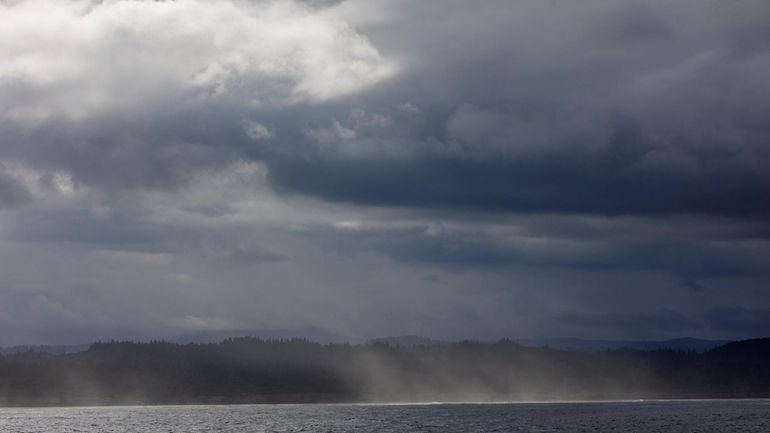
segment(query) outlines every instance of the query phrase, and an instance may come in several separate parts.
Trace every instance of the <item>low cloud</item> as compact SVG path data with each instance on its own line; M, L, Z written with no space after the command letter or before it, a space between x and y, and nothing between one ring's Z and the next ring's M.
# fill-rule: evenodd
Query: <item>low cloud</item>
M15 177L0 163L0 209L13 207L21 204L27 201L30 197L29 192L23 183L21 182Z
M765 337L770 326L770 311L766 310L758 310L742 308L722 308L712 310L707 312L704 317L707 324L710 328L719 332L728 332L733 335L757 337Z
M634 338L644 339L656 335L661 331L683 335L698 329L700 325L696 320L687 317L681 313L665 309L652 312L637 313L579 313L575 312L563 313L558 316L560 321L567 325L576 327L596 330L613 329L625 329L628 334Z

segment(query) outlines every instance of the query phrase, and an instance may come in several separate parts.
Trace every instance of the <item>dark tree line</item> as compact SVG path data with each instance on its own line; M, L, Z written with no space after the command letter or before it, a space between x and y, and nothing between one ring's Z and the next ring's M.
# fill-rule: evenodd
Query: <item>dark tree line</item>
M524 347L510 341L491 343L466 342L435 346L395 347L384 344L358 345L322 345L303 340L267 341L250 338L236 338L213 344L192 344L113 342L94 343L87 351L67 354L50 354L31 352L0 356L0 405L56 405L111 404L320 402L373 401L462 401L509 400L711 397L770 397L770 338L732 343L703 353L666 350L649 351L621 350L587 353Z

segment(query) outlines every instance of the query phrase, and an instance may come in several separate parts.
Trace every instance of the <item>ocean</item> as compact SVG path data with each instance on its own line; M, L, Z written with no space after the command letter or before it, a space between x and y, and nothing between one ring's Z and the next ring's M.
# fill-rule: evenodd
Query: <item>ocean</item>
M269 432L321 432L325 433L368 432L388 433L393 432L600 432L681 433L770 432L770 400L689 400L680 401L596 402L574 403L449 404L325 405L253 405L31 408L0 408L0 432L27 433L116 433Z

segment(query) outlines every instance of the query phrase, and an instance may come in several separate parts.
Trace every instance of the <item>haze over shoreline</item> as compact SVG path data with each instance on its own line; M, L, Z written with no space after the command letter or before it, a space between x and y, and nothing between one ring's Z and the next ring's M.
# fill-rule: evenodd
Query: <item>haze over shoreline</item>
M770 338L729 343L700 353L695 351L614 349L598 352L582 352L526 347L505 339L496 343L463 342L428 346L396 346L381 342L364 345L334 344L325 345L297 339L268 341L250 338L234 338L219 343L193 344L111 342L95 343L85 352L54 354L27 352L0 356L0 406L67 406L76 405L302 403L524 401L542 400L559 401L664 399L681 398L770 398Z

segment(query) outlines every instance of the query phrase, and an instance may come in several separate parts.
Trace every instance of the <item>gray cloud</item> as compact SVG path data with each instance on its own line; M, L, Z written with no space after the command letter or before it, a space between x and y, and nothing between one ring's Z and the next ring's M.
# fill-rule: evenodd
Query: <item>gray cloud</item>
M9 174L7 169L0 163L0 209L12 207L16 206L25 202L30 198L29 193L23 184Z
M770 224L770 116L769 3L759 0L725 3L714 0L585 2L407 0L112 2L25 0L0 3L0 39L15 42L0 46L0 320L0 342L73 341L114 336L164 336L210 330L307 327L360 338L403 333L452 338L567 336L602 337L755 336L764 323L763 311L770 309Z
M762 46L766 6L759 2L742 2L728 15L714 2L661 3L628 1L608 6L593 2L581 5L493 2L471 8L460 3L426 2L406 15L403 2L381 3L390 31L361 17L356 1L337 5L333 10L352 21L363 20L362 30L400 65L398 74L374 87L362 77L355 99L345 99L349 89L330 79L287 66L275 79L260 60L267 55L285 56L284 62L296 62L290 51L274 53L207 46L201 54L185 53L180 67L159 63L133 81L139 93L153 96L143 100L121 100L120 75L96 83L96 88L108 93L104 107L84 105L83 97L57 112L58 94L39 80L7 81L6 129L25 150L6 148L6 154L34 165L46 164L70 171L76 179L98 186L165 186L188 180L192 172L245 157L266 162L275 187L334 200L365 204L516 211L603 214L654 214L695 213L761 217L768 214L767 130L768 97ZM352 51L351 58L318 54L327 67L357 74L360 61L373 69L385 63L367 43L341 35L337 44ZM317 19L299 9L293 13L221 7L214 11L248 21ZM273 125L271 144L251 142L242 127L251 116ZM248 65L196 79L196 69L226 68L231 52L254 57ZM104 5L84 15L66 16L92 26L118 12ZM80 73L99 68L111 75L133 73L95 57ZM320 104L289 107L282 103L301 97L320 98ZM47 71L19 69L6 75L35 77ZM45 120L33 133L13 123ZM330 147L334 127L349 134ZM41 47L30 43L30 55L47 60ZM319 28L340 26L324 16L317 18ZM159 26L167 16L146 9ZM209 30L192 29L180 36L196 37ZM451 9L453 18L426 22L426 18L443 16ZM396 110L407 103L419 111L410 113ZM169 88L155 89L168 74ZM131 34L132 42L144 44L145 38ZM187 82L173 79L180 73L188 73ZM399 44L408 35L416 44Z
M303 146L300 159L285 151L267 158L275 185L328 199L367 204L525 212L547 212L615 215L696 213L763 218L768 212L767 142L768 86L762 77L768 72L762 49L764 23L753 16L768 16L767 6L754 2L741 3L728 15L714 2L687 2L668 5L658 2L583 3L576 5L529 2L489 2L471 7L453 3L452 17L447 19L445 2L427 2L393 19L396 32L371 24L374 43L395 44L405 39L416 42L399 55L406 56L404 73L369 95L375 104L405 100L426 108L417 125L394 122L395 128L361 131L352 122L340 124L350 131L347 145L315 153Z
M669 310L660 310L650 313L610 313L600 314L592 313L586 314L573 312L560 314L557 319L568 325L583 328L613 329L622 328L635 338L646 338L650 335L655 335L659 330L670 331L684 334L698 328L698 322L685 316L681 313Z
M723 308L709 311L705 315L705 320L709 327L722 332L726 331L735 335L761 337L767 334L767 329L770 329L770 311L766 310L757 310L741 308Z

